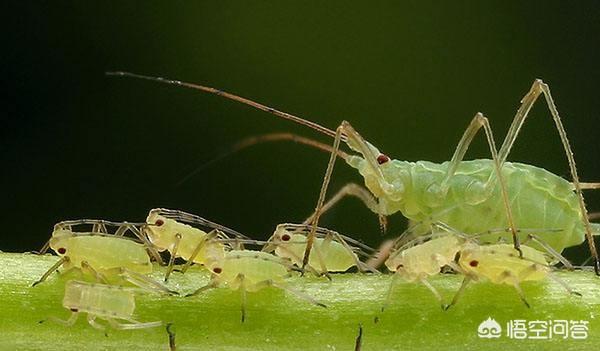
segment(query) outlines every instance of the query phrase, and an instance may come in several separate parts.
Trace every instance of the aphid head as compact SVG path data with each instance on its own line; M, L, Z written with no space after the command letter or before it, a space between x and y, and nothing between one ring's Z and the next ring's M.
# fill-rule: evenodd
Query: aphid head
M151 210L146 220L147 225L144 230L147 236L151 243L160 248L165 248L172 244L174 240L175 231L171 230L171 223L175 221L160 215L157 210Z
M52 238L50 239L49 244L53 251L55 251L60 257L68 255L69 251L69 238L73 237L73 233L69 231L64 230L60 232L55 231Z
M405 169L406 162L401 162L393 159L381 152L373 145L365 140L346 121L342 125L344 133L347 137L346 144L353 150L361 155L350 155L344 160L352 167L358 170L365 180L366 187L378 198L388 198L394 201L401 201L404 191L404 179L410 175Z

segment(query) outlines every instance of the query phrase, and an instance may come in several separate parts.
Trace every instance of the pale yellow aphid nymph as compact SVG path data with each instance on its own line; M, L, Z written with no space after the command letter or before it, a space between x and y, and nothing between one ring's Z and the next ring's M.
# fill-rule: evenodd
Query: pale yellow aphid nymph
M385 262L386 267L391 271L395 272L384 307L388 305L391 299L391 294L397 278L399 276L410 282L418 281L427 287L434 295L444 310L447 306L442 302L442 298L438 291L426 280L431 276L439 274L442 267L449 266L456 270L460 270L454 261L458 252L462 249L465 239L451 233L443 233L442 236L435 237L427 241L405 249L399 249L393 252Z
M80 281L71 280L66 283L63 301L63 306L72 312L71 317L67 320L63 320L53 317L48 318L51 320L67 326L73 325L76 321L80 313L87 313L87 321L93 327L99 329L104 330L106 326L96 322L96 318L106 320L110 326L116 329L139 329L157 327L163 323L161 321L141 323L132 318L135 310L135 302L134 289L130 289L117 286L98 284L92 284ZM125 321L128 323L123 323L119 321Z
M55 264L37 281L33 285L41 283L62 266L66 267L64 273L78 268L82 273L91 274L96 280L103 283L127 281L140 287L158 290L165 293L175 293L145 275L152 272L153 268L147 252L147 246L126 237L94 232L75 232L63 226L62 222L56 225L49 243L50 248L59 255L60 260Z
M361 262L355 251L360 252L366 255L362 250L373 251L373 249L350 238L341 235L335 231L324 228L318 227L316 233L315 240L309 257L308 266L310 268L319 275L329 272L344 272L356 265L361 271L372 270L365 264ZM311 226L306 224L294 224L287 223L283 224L279 224L268 242L263 249L263 251L274 251L275 255L285 258L290 259L292 263L299 267L302 267L304 253L306 249L307 241L307 237L311 230ZM353 247L347 242L350 242L358 247Z
M192 293L186 296L191 296L196 295L206 290L219 287L225 287L235 290L240 290L242 297L241 315L242 323L245 319L246 292L254 292L264 288L272 286L278 288L288 291L305 300L313 304L323 307L325 306L306 295L289 287L285 279L290 276L291 263L284 259L277 257L265 252L250 250L233 250L225 253L224 257L216 261L211 262L209 266L212 275L211 280L208 284Z
M165 277L166 282L173 269L174 259L180 257L187 261L181 271L185 272L192 263L203 265L222 258L228 248L227 241L231 238L224 233L227 233L234 238L243 239L249 238L231 229L209 221L201 217L181 211L158 208L150 211L146 220L148 224L144 231L148 239L158 251L169 251L171 257ZM212 229L208 233L189 224L201 225Z
M496 284L505 284L512 285L517 291L524 304L530 307L521 288L520 283L526 281L539 281L549 277L563 286L567 292L577 295L581 295L571 290L565 283L552 275L552 269L548 264L548 256L542 252L526 245L521 246L523 257L519 257L519 252L510 244L479 245L472 243L466 243L460 253L458 263L462 272L465 276L463 283L449 307L456 303L470 281L484 279Z

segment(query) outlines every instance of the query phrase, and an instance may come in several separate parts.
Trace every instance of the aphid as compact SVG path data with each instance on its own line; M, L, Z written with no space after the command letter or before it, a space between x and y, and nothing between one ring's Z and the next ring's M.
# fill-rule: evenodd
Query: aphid
M226 233L235 239L248 240L246 236L233 230L195 215L181 211L159 208L150 210L147 220L148 225L143 229L149 240L159 251L169 250L170 259L167 271L165 275L166 282L172 271L175 258L180 257L186 260L186 264L182 267L181 272L185 272L192 263L204 265L212 261L217 260L223 257L226 249L226 242L231 238ZM208 233L185 223L200 225L213 229Z
M117 329L140 329L158 327L163 323L159 321L153 322L139 322L132 318L135 310L135 302L134 289L125 288L118 286L99 284L92 284L80 281L70 280L66 284L63 302L63 306L71 311L71 316L68 320L64 320L54 317L48 319L66 326L72 326L76 321L80 313L87 313L87 320L90 325L96 329L105 330L105 326L96 321L97 318L106 320L111 327ZM119 321L125 321L125 324Z
M312 268L318 275L323 275L329 272L344 272L355 265L360 271L375 271L361 261L355 252L357 252L365 256L373 252L373 249L351 238L341 235L335 231L324 228L318 227L316 232L316 236L308 263L308 267ZM283 224L279 224L262 251L274 252L277 256L290 259L292 263L301 268L303 261L303 257L307 243L307 236L311 230L311 226L307 224L294 224L287 223ZM348 244L349 242L356 247L353 247Z
M284 278L291 276L289 270L293 268L288 261L265 252L250 250L233 250L225 253L224 257L216 261L210 262L209 267L212 274L210 282L187 296L193 296L209 289L225 286L233 290L240 290L241 294L241 321L244 322L246 313L246 292L254 292L266 287L270 286L285 290L317 306L326 307L325 305L304 294L289 287Z
M76 232L66 229L62 222L56 225L48 246L59 255L60 260L55 264L37 281L32 285L34 286L44 281L55 271L64 266L66 271L77 269L90 274L99 282L108 283L111 278L125 279L131 283L141 287L155 289L167 293L175 293L145 275L152 272L153 268L146 250L146 246L126 237L104 234L96 232Z
M456 303L470 281L475 280L486 279L496 284L508 284L514 287L523 303L528 307L530 307L521 288L520 283L526 281L538 281L549 277L560 284L571 294L582 296L578 293L573 291L563 282L552 275L552 269L547 263L547 259L544 253L526 245L522 245L522 259L512 245L503 244L485 245L478 245L474 243L466 243L460 253L458 263L465 278L459 290L454 297L448 308Z
M538 233L542 239L559 252L567 247L581 244L586 238L595 263L596 274L600 275L600 262L592 236L598 227L590 224L581 189L597 188L597 184L580 183L571 147L548 86L539 79L535 80L530 90L524 97L501 147L497 151L489 121L482 113L477 113L464 133L450 161L440 164L425 161L409 162L391 159L365 140L346 120L334 131L318 124L223 91L200 85L124 72L108 72L109 75L135 77L184 87L219 95L306 126L334 138L332 157L329 162L312 224L316 228L339 145L342 140L351 149L361 155L349 155L343 159L362 175L366 186L378 200L376 211L379 215L390 215L399 211L410 220L421 221L431 218L449 225L464 233L472 234L492 228L508 227L513 240L515 249L520 250L518 228L563 228L563 233ZM571 173L572 183L544 169L525 164L507 162L508 155L531 108L542 93L545 97L565 150ZM473 138L483 126L492 159L462 160ZM307 264L314 235L312 231L303 261ZM499 238L482 236L480 241L494 243Z
M416 243L422 239L416 239L410 242L406 245L392 252L389 257L385 262L386 267L394 274L382 312L389 303L390 303L393 289L396 283L397 278L400 277L409 282L419 282L428 288L434 295L444 310L446 306L442 301L442 297L435 287L429 283L428 278L439 274L442 267L447 266L452 268L456 271L461 271L454 261L457 254L461 249L465 242L465 238L460 236L455 232L446 232L440 233L435 233L430 235L430 240L424 242Z

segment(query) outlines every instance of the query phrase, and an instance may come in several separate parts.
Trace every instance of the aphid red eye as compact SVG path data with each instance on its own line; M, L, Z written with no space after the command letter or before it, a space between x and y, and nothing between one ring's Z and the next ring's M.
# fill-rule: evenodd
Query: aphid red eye
M285 234L281 236L281 239L284 241L288 241L292 238L287 234Z
M472 267L477 267L479 263L477 260L473 260L469 262L469 265Z
M160 219L158 219L157 221L156 219L155 225L158 226L162 226L164 223L164 221Z
M62 247L58 249L57 252L62 255L63 254L67 253L66 252L66 248Z
M222 268L218 267L214 267L216 268L213 268L213 272L217 274L220 274L222 272Z
M390 161L390 159L387 155L383 154L381 154L377 157L377 161L380 165L385 163L389 161Z

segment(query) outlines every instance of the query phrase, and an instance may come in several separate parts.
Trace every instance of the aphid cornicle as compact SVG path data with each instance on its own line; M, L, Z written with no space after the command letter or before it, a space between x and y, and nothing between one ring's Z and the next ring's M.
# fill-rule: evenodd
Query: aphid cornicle
M152 272L153 267L147 252L147 246L137 242L129 238L96 232L75 232L71 229L71 224L66 225L62 222L56 225L48 245L60 258L33 286L37 285L45 280L55 271L64 266L66 272L75 269L91 274L99 282L106 283L116 278L118 282L123 279L141 287L152 289L171 294L177 294L145 275Z
M365 257L373 253L373 249L357 241L326 228L319 227L316 232L316 236L309 260L308 266L320 276L329 272L344 272L355 265L361 271L376 271L359 260L356 251ZM304 253L307 243L307 236L311 230L311 226L307 224L296 224L287 223L283 224L279 224L263 249L263 251L274 252L277 256L289 259L298 267L302 266Z
M523 303L528 307L530 307L521 288L520 283L526 281L538 281L549 277L563 286L568 293L581 296L579 293L573 291L563 282L552 275L552 269L547 263L548 259L544 253L526 245L522 245L522 259L512 245L503 244L485 245L478 245L474 243L466 243L460 252L458 263L465 278L460 288L447 308L456 304L469 282L475 280L486 279L496 284L508 284L514 287Z
M50 317L49 320L68 326L74 325L80 313L87 313L87 320L90 325L96 329L105 330L105 326L97 322L96 318L105 319L110 326L116 329L140 329L158 327L163 323L159 321L153 322L139 322L132 318L135 310L135 297L133 289L116 286L101 284L92 284L80 281L71 280L66 283L63 301L63 306L71 311L71 316L68 320L64 320L54 317ZM123 324L120 320L128 322Z
M159 208L150 210L147 219L148 225L144 227L144 232L152 244L159 251L169 251L171 258L165 276L166 282L173 269L175 258L180 257L187 261L180 271L184 273L192 263L204 265L212 261L222 258L225 252L227 243L231 239L249 240L246 236L231 229L207 220L199 216L177 210ZM209 233L188 224L199 225L213 229Z
M225 253L225 256L218 260L212 262L208 265L212 274L210 282L206 285L191 293L185 296L193 296L209 289L220 287L227 287L233 290L240 290L242 299L241 308L241 321L244 322L246 313L246 292L254 292L270 286L285 290L317 306L326 307L324 304L318 302L311 297L304 294L289 287L284 278L290 277L290 271L293 267L289 261L272 255L265 252L250 250L233 250Z
M423 161L409 162L391 159L365 140L346 120L334 131L318 124L215 88L168 79L139 75L127 72L108 72L109 75L133 77L194 89L225 97L306 126L334 138L332 157L329 162L312 224L317 226L335 159L341 141L360 155L349 155L343 159L363 176L366 187L377 197L378 203L375 212L381 215L390 215L397 212L414 221L426 221L429 217L445 223L467 234L482 232L490 228L507 228L517 250L524 236L518 235L518 227L541 228L562 228L563 232L539 232L538 236L560 253L566 247L578 245L586 239L595 262L596 273L600 276L600 263L593 238L594 230L589 220L581 189L598 188L597 184L580 183L571 147L547 84L537 78L523 99L501 147L497 151L489 121L482 113L477 113L464 133L451 160L441 164ZM507 162L508 155L532 107L540 95L544 96L561 139L570 168L572 183L541 168L525 164ZM462 160L473 138L482 127L485 132L492 158L469 161ZM314 237L311 232L304 259L306 265ZM498 236L491 238L480 237L482 241L497 242Z

